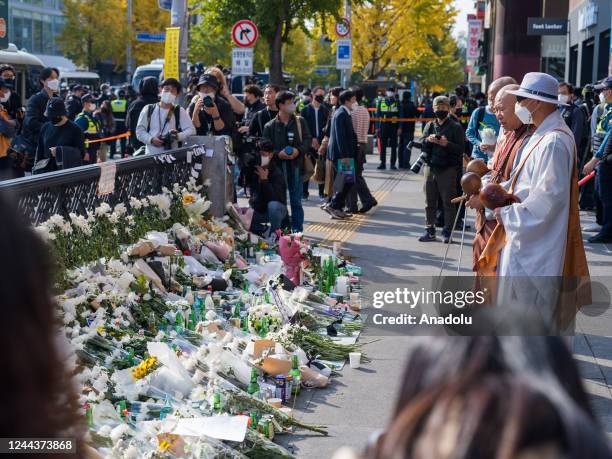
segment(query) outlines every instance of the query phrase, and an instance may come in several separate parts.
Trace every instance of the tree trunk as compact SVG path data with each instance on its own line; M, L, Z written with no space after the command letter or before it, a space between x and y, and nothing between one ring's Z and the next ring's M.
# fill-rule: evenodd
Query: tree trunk
M269 58L270 83L283 86L284 84L282 73L282 22L279 21L276 28L274 36L268 37L268 42L270 47Z

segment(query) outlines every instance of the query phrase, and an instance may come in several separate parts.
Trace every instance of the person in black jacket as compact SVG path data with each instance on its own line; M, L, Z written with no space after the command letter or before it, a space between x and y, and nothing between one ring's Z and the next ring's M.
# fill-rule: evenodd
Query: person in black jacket
M264 102L266 107L255 114L250 122L248 132L249 136L256 137L262 137L265 125L276 117L278 113L278 109L276 105L276 97L280 90L280 86L268 84L264 90Z
M129 151L132 153L144 145L138 139L136 135L136 129L141 111L147 105L153 105L157 103L159 99L158 79L151 76L142 79L139 86L139 92L140 96L129 105L126 117L126 128L128 132L130 132L129 142L130 146Z
M42 87L41 91L34 95L28 100L23 127L24 136L28 139L32 147L32 153L36 151L42 126L49 120L45 116L45 112L50 98L59 91L59 70L48 67L41 70L39 80Z
M84 94L84 89L80 84L72 85L70 89L71 93L66 100L66 105L68 116L70 120L74 121L79 114L83 111L83 105L81 99Z
M308 153L311 143L311 137L305 119L295 117L296 106L294 94L288 91L282 91L276 97L276 104L279 111L277 117L264 126L263 137L271 141L273 145L276 160L285 177L286 184L289 192L291 209L291 224L293 232L303 232L304 213L302 205L303 181L303 174L302 163L304 155Z
M6 64L4 65L0 65L0 76L7 84L12 83L13 87L10 94L8 102L2 102L2 104L7 111L10 117L18 121L20 125L23 121L23 107L20 94L16 92L16 78L15 69L10 65Z
M423 146L422 151L429 156L424 167L426 204L426 231L418 240L422 242L436 241L435 224L438 199L441 199L444 210L444 228L442 233L446 244L449 241L456 210L451 201L457 194L456 180L457 176L457 168L461 166L464 147L464 133L461 125L450 116L450 101L448 97L439 96L434 99L433 105L435 120L428 123L423 132L422 142Z
M357 151L357 139L354 130L350 113L353 105L356 101L356 97L354 92L350 90L345 90L340 94L339 99L340 106L334 113L332 119L329 140L327 151L327 158L331 163L335 173L334 188L334 194L329 204L322 208L334 218L341 219L351 216L343 211L347 196L354 184L354 168ZM339 167L338 163L342 163L342 167L348 167L352 160L353 164L353 181L346 180L346 174L339 174Z
M400 121L398 132L398 135L400 139L399 145L398 166L401 169L409 169L410 167L411 149L407 148L409 143L414 140L415 122L413 121ZM411 99L411 92L405 91L402 96L399 115L400 119L413 119L418 117L418 112L415 105Z
M316 163L316 158L324 136L324 130L331 112L324 103L325 89L319 86L312 89L312 101L303 108L300 115L305 119L312 136L312 144L309 154L311 162ZM324 183L319 185L319 197L321 201L325 201L324 190ZM308 199L309 195L308 188L308 180L304 185L303 195L304 199Z
M260 155L258 162L252 170L250 205L254 210L250 231L259 235L266 235L265 224L269 222L270 226L267 235L271 235L282 226L283 222L288 217L285 180L282 172L278 166L273 160L274 145L269 140L263 139L258 144Z
M192 120L198 136L202 136L210 134L215 135L225 135L232 136L235 120L234 113L229 103L218 94L219 88L219 84L217 78L212 74L208 73L201 76L198 82L198 95L195 96L188 108L188 113Z
M82 165L85 154L85 141L83 132L73 121L69 120L64 102L60 97L50 98L44 114L49 121L42 126L36 153L36 159L34 167L36 173L48 172L60 169L65 169Z

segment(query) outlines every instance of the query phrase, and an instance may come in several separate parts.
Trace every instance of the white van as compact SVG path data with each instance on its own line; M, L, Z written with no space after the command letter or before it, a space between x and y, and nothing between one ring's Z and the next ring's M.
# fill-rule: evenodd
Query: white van
M138 92L140 83L145 77L153 76L160 82L162 78L163 73L164 59L155 59L149 64L144 65L137 67L134 73L132 80L132 87L134 91Z

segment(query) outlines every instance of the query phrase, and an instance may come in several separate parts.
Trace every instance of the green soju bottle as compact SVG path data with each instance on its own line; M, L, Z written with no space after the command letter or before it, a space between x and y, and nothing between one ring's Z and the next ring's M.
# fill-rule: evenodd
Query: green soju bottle
M293 378L292 394L296 396L300 393L301 379L301 373L298 366L298 359L297 355L292 355L292 367L289 373Z
M260 387L258 383L257 382L257 370L254 368L252 368L251 373L251 379L247 389L248 394L253 395L251 396L257 397L260 391Z

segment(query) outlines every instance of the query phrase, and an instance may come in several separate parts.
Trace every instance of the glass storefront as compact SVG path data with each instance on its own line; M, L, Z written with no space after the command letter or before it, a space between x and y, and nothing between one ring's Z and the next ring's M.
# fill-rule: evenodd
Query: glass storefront
M63 27L64 21L61 11L63 0L17 0L10 3L10 15L9 41L14 44L20 49L25 49L29 52L35 54L58 55L62 54L56 39ZM22 8L18 5L28 5Z

